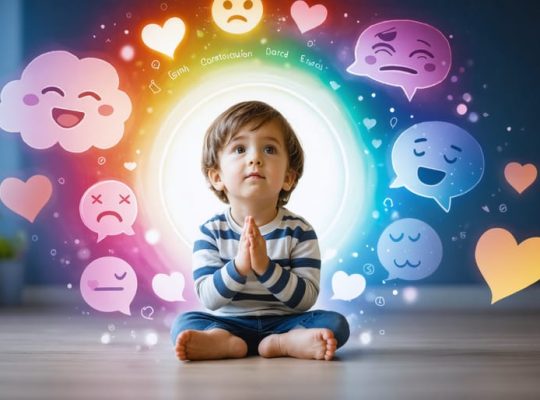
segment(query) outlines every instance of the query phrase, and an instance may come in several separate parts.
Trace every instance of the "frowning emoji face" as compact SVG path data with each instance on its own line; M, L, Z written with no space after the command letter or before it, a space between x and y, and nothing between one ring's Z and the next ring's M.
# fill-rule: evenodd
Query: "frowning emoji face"
M215 22L220 28L226 32L234 34L243 34L252 30L261 20L263 13L263 6L261 0L214 0L212 7L212 16Z
M132 227L137 215L137 201L134 192L126 185L119 181L110 180L97 183L86 190L81 199L79 209L81 218L84 224L91 230L98 234L98 242L109 236L121 234L135 235Z

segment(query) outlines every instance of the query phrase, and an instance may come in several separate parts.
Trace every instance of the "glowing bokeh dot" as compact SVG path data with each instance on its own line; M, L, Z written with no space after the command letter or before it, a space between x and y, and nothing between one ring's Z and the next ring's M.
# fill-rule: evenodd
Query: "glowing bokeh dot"
M133 60L135 53L133 46L129 45L124 45L120 51L120 54L121 58L125 61L129 61Z
M157 244L160 240L161 236L160 232L155 229L151 229L145 232L145 239L148 244L153 245Z
M462 103L460 103L456 108L457 113L460 115L464 115L466 114L468 109L466 105Z
M372 336L370 332L366 331L364 332L362 332L359 337L360 343L365 346L368 346L372 341Z

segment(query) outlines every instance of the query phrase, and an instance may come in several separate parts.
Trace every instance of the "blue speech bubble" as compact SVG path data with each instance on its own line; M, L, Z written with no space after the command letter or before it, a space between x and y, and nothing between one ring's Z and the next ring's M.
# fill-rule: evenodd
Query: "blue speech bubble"
M377 252L380 262L389 274L387 280L397 279L410 280L420 280L434 273L439 266L442 259L443 250L442 243L436 231L429 225L421 220L410 218L404 218L396 221L389 225L383 232L378 241L377 248Z
M473 189L480 181L484 172L484 155L480 145L473 136L463 129L451 123L438 121L430 121L416 124L403 131L395 142L392 149L392 163L396 176L395 180L391 183L390 188L404 187L413 193L420 196L434 199L445 212L449 212L452 198L461 196Z

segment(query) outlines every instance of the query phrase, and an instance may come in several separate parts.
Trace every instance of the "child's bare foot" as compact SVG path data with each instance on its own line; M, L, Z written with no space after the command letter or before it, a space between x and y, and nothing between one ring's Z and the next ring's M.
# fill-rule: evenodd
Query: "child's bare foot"
M283 334L273 334L263 339L260 343L258 349L260 355L267 358L287 356L304 359L331 360L335 353L337 346L337 342L332 331L324 328L313 328L311 329L295 329Z
M247 345L245 341L225 330L216 328L207 331L187 330L180 333L177 338L175 350L178 358L183 361L188 360L206 360L230 358L241 358L247 356Z

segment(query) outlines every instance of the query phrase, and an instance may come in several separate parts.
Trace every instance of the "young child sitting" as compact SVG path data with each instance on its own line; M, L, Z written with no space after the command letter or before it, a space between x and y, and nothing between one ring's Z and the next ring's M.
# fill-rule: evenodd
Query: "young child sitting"
M204 139L202 170L216 195L230 206L226 212L216 215L202 225L193 250L193 274L196 292L200 300L212 313L188 312L179 316L173 324L171 334L179 360L199 360L237 358L258 354L264 357L278 357L287 356L305 359L331 360L336 350L346 342L349 336L349 326L346 319L339 313L320 310L308 311L316 301L319 292L321 260L317 237L310 224L284 207L303 173L304 154L296 135L286 119L277 110L262 102L250 101L234 105L218 116L209 128Z

